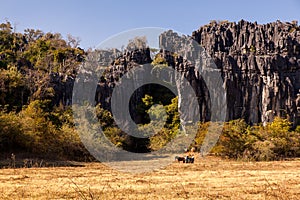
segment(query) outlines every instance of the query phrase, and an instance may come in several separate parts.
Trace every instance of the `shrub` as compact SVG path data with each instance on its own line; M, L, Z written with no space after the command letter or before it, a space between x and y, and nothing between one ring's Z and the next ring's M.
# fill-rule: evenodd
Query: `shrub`
M300 126L298 125L295 130L295 132L300 133Z
M109 139L115 146L119 147L123 147L125 142L126 136L126 134L122 132L122 130L116 127L109 127L104 130L104 132L105 136L109 138Z
M251 133L249 129L249 127L243 119L239 119L237 120L233 120L224 124L223 131L222 135L220 136L219 143L223 148L221 148L222 150L221 154L228 157L238 159L238 158L242 158L244 153L247 148L248 150L251 143L251 142L247 140L252 137L248 137Z
M157 54L151 64L153 65L157 65L168 66L168 64L165 58L163 58L161 54Z
M149 149L154 150L152 151L158 150L165 146L171 139L173 139L172 135L174 135L171 133L175 133L170 130L166 128L162 128L161 130L151 137L150 138L150 142Z
M10 112L8 113L2 110L0 112L0 150L3 151L8 151L6 152L12 151L16 149L20 149L24 148L24 142L26 139L23 134L22 131L22 127L19 118L15 112Z
M290 131L291 123L286 119L276 117L273 122L269 123L265 126L260 125L250 126L242 119L234 120L224 123L223 131L216 146L213 148L212 152L231 158L240 159L262 161L277 160L290 157L300 157L300 135L298 126L295 131ZM209 123L202 123L199 128L195 141L195 145L200 146L203 142L205 136L206 136L208 127L211 122ZM211 124L212 127L214 124Z
M253 157L253 160L262 161L268 161L273 160L275 159L275 155L273 149L276 146L270 141L266 140L264 141L257 141L253 144L252 148L253 147L252 153L251 153Z

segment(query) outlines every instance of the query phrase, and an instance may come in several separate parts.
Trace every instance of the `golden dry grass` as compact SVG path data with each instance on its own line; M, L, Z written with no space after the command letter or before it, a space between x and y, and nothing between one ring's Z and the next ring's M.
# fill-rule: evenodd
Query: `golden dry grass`
M256 162L241 162L224 160L214 157L198 158L194 164L173 163L162 170L140 174L134 174L118 172L104 165L97 163L90 163L82 167L33 168L9 169L0 169L0 199L125 199L192 199L299 199L300 195L300 161Z

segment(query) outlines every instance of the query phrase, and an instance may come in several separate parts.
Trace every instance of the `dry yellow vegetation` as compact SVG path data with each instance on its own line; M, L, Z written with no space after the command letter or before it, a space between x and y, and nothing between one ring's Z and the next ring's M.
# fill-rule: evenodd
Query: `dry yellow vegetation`
M299 199L300 195L300 160L286 161L260 162L247 162L231 161L213 157L206 157L204 158L198 158L194 164L185 164L175 162L161 170L140 174L135 174L119 172L99 163L89 163L81 167L30 168L10 169L0 169L0 199L122 199L126 200L137 199L234 199Z

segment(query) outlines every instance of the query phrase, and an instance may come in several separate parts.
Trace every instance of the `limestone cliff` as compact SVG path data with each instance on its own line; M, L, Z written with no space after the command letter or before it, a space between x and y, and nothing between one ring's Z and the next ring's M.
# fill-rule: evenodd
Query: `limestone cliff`
M248 122L252 123L265 122L269 121L275 116L284 116L295 122L297 121L299 105L300 73L300 30L297 22L287 23L278 21L262 25L241 20L239 23L221 22L213 22L208 25L202 27L198 30L193 32L192 36L212 56L217 66L222 70L222 74L226 85L229 112L228 119L244 118Z
M299 124L300 98L300 28L296 22L286 23L278 21L262 25L241 20L237 23L224 21L220 22L213 22L200 28L192 33L192 38L201 45L214 61L218 69L220 69L226 90L228 113L226 113L227 120L242 118L251 124L270 121L276 116L282 116L287 117L296 124ZM128 51L111 62L104 77L100 81L97 88L96 97L96 102L100 102L104 108L110 109L110 98L115 85L123 74L136 65L151 63L150 49L138 49L140 50ZM167 63L186 77L192 85L196 93L200 107L200 115L201 120L210 120L211 117L209 92L205 86L205 82L191 64L187 62L181 57L167 51L160 51L161 56L165 59ZM70 102L69 97L70 90L61 83L59 88L65 88L65 92L60 92L66 98L65 102ZM72 85L73 79L67 79L65 84Z

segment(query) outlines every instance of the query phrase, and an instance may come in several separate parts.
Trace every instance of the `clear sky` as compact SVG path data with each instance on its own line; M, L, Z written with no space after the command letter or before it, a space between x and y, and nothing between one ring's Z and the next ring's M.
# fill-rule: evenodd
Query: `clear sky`
M266 23L278 20L285 21L298 20L300 24L300 0L215 0L202 1L200 0L154 0L150 1L138 0L114 0L100 1L52 0L46 1L36 0L0 0L0 22L10 21L16 28L18 32L22 32L26 28L30 28L39 29L45 32L59 32L65 37L70 34L81 39L80 45L82 48L95 47L102 41L111 36L120 32L135 28L150 27L159 27L172 29L189 35L202 25L209 23L210 20L222 20L237 21L243 19L260 23Z

